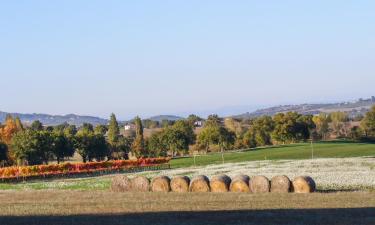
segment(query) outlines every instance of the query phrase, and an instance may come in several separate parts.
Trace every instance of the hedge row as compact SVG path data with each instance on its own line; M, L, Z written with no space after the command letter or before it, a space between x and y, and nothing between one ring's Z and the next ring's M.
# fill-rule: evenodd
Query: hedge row
M67 163L46 165L24 166L17 166L0 168L0 178L2 179L22 177L26 178L29 177L49 175L65 175L85 173L91 172L106 171L133 168L163 164L170 162L170 158L142 158L137 160L119 160L98 162L78 163Z

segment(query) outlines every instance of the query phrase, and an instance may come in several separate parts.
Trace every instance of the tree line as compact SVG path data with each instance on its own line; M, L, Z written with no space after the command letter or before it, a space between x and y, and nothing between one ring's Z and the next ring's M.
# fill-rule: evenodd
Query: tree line
M196 151L200 152L223 151L230 149L239 149L252 148L260 146L301 142L311 139L316 140L324 140L341 137L362 140L370 140L375 138L375 106L365 116L351 119L344 112L322 113L318 115L302 115L295 112L280 113L273 116L263 116L251 119L220 118L217 114L209 116L204 122L203 127L195 128L195 122L204 120L196 115L190 115L186 120L170 121L146 138L144 134L144 127L150 125L148 120L142 120L137 116L133 121L135 128L134 135L126 136L120 134L120 127L115 115L112 114L108 125L100 125L84 124L79 127L66 123L55 126L44 126L39 121L35 121L29 126L24 126L19 118L14 118L8 114L4 124L0 124L0 160L2 165L26 165L47 164L52 161L62 162L76 154L80 155L83 162L119 159L128 159L130 153L136 157L152 157L186 155ZM350 124L356 122L355 126Z

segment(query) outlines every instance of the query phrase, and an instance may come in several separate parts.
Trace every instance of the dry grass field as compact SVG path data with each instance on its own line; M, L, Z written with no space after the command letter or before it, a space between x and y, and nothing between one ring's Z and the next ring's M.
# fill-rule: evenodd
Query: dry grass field
M328 224L374 224L375 218L375 192L353 192L302 194L242 194L228 193L224 194L204 193L188 193L184 194L170 193L115 193L107 191L47 191L0 191L0 224L9 225L20 224L31 225L54 224L52 225L81 224L85 225L108 224L114 225L121 224L161 224L165 225L176 224L180 225L195 224Z
M204 224L220 225L225 224L233 225L246 224L297 224L335 224L340 225L353 224L358 225L375 224L375 172L374 145L366 144L350 144L350 148L345 148L347 143L330 143L319 145L321 157L313 160L290 157L310 151L304 144L284 148L290 155L269 160L270 152L276 157L280 152L279 148L275 148L246 152L230 153L226 155L226 163L222 164L217 155L202 156L194 167L191 158L172 161L172 169L159 171L149 171L127 174L130 178L140 174L149 178L162 175L173 176L185 175L192 177L202 174L212 177L218 174L226 174L232 177L239 174L253 175L264 175L270 178L277 175L287 175L292 179L297 176L304 175L312 176L317 183L318 193L310 194L284 194L188 193L183 194L171 193L117 193L108 191L113 175L108 175L74 178L36 180L13 183L0 183L0 225L71 225L75 224L90 225L108 224L112 225L123 224L189 225ZM332 151L342 154L339 158L330 158L327 154ZM267 160L261 160L262 152L267 152Z

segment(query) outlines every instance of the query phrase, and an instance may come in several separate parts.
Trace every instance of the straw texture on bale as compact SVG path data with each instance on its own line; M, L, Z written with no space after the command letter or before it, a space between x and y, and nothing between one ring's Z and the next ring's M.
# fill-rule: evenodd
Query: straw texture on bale
M211 192L220 192L218 193L224 192L228 192L231 183L231 179L229 176L225 175L219 175L211 178L210 183Z
M121 175L117 175L119 176L115 176L112 180L111 186L111 190L117 192L124 192L131 191L131 181L128 177Z
M271 179L271 192L276 193L286 193L290 192L291 187L291 183L289 178L286 176L282 175L280 176L276 176Z
M189 192L190 179L186 176L178 176L173 178L170 183L171 189L172 192L176 192L181 193Z
M316 186L315 182L311 177L307 176L302 176L294 179L292 183L293 192L298 193L310 193L315 192L316 188Z
M170 178L166 176L161 176L157 177L156 176L153 180L152 178L151 186L151 190L154 192L170 192L171 188L170 185Z
M137 176L131 180L131 187L132 191L137 192L148 192L150 189L150 182L148 178L141 176Z
M202 175L198 176L193 179L192 180L189 187L190 192L210 192L209 180L206 176Z
M268 193L270 190L270 182L267 177L263 176L255 176L251 178L250 183L250 189L252 193Z
M230 187L230 191L232 192L236 192L240 193L245 192L245 193L250 192L249 181L250 183L250 177L246 175L239 175L235 177L232 180Z

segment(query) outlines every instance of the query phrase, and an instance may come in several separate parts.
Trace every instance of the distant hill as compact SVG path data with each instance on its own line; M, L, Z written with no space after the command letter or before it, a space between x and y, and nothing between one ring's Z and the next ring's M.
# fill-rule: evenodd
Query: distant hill
M184 119L185 118L173 115L157 115L159 116L154 116L147 119L149 119L153 121L158 121L160 122L164 120L175 121Z
M15 117L19 117L23 123L30 124L37 119L45 125L56 125L61 124L66 122L70 124L72 124L78 126L82 125L84 123L90 123L94 125L103 124L107 124L108 120L97 117L89 116L82 116L73 114L63 115L58 115L38 114L34 113L32 114L10 113L11 115ZM1 112L0 110L0 122L4 122L7 114L9 113L5 112Z
M284 105L261 109L255 111L250 113L246 113L234 116L234 118L253 118L265 115L272 116L278 113L283 113L291 111L297 112L301 114L318 114L323 112L328 113L332 112L337 111L347 112L350 117L354 117L358 115L362 115L366 113L375 103L375 98L374 96L368 99L360 99L356 101L352 102L331 103L321 104L311 104L289 105Z

